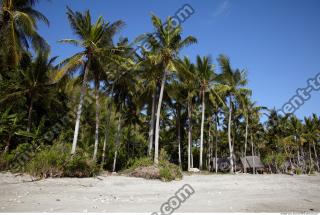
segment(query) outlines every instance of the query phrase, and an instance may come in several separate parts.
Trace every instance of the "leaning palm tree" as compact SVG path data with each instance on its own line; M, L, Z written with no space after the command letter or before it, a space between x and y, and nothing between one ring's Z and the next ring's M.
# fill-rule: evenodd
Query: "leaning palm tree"
M7 50L9 61L13 66L17 66L20 60L23 53L27 51L31 47L37 50L48 50L49 46L45 40L38 34L37 29L37 22L40 21L44 22L46 25L50 25L48 19L40 12L34 9L35 4L39 1L36 0L2 0L0 4L1 4L0 16L0 38Z
M249 94L250 90L243 87L247 84L246 74L244 70L238 70L240 69L233 70L231 67L229 58L223 55L219 55L218 61L222 70L221 74L218 78L220 83L226 87L226 91L229 103L228 126L228 140L230 156L230 173L234 173L234 153L232 143L231 134L231 130L232 122L231 122L234 103L244 94Z
M214 73L213 69L213 65L210 58L209 57L205 57L201 58L200 56L197 56L197 65L196 63L197 78L200 84L200 95L202 102L202 114L201 121L200 142L200 154L199 165L200 171L203 167L203 144L204 128L205 108L205 102L206 104L205 97L207 92L209 92L210 85L213 81L216 75Z
M155 132L155 149L154 162L157 166L158 163L159 145L160 117L161 107L164 91L166 80L170 72L176 71L175 65L177 64L179 51L183 48L197 42L196 38L189 36L184 39L183 40L181 36L182 32L182 28L180 26L176 27L174 25L171 17L168 17L165 26L162 22L156 15L152 15L152 22L155 29L155 33L146 35L146 38L152 46L154 51L148 53L148 59L155 65L160 65L162 68L162 77L159 96L158 102L157 109Z
M95 84L96 114L96 121L95 142L93 159L96 160L99 137L98 133L99 129L99 85L100 81L99 79L103 72L101 61L101 56L104 60L108 59L113 60L113 53L115 48L110 45L110 42L115 32L123 25L123 21L118 21L112 24L105 22L101 16L98 19L93 25L91 22L91 16L89 11L82 13L78 12L74 12L69 8L67 8L67 16L71 27L74 32L80 39L68 39L60 40L60 42L82 47L84 50L63 61L61 64L65 68L57 74L56 79L60 79L64 75L69 72L73 72L82 67L80 74L82 77L82 85L79 104L77 110L76 119L73 142L71 152L72 156L75 153L78 139L80 125L80 121L86 88L89 75L94 78ZM92 74L88 73L92 70Z

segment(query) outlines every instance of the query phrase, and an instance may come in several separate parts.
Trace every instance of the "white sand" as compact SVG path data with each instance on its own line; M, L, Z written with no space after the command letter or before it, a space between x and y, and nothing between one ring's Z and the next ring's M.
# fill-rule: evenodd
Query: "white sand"
M159 211L161 204L165 202L179 189L185 184L190 184L196 192L180 206L177 212L301 212L320 211L320 175L316 176L261 175L202 175L184 176L184 180L167 183L157 181L119 176L99 176L100 179L94 178L79 179L73 178L49 179L34 182L30 182L30 176L15 176L9 173L0 173L0 212L150 212Z

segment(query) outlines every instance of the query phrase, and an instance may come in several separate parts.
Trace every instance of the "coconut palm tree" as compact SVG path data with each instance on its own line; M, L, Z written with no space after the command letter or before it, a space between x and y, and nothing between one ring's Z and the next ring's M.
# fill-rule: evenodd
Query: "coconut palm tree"
M229 58L223 55L220 55L218 59L219 64L223 72L219 75L218 79L220 83L221 84L225 86L225 89L227 93L227 97L229 102L228 125L228 140L230 156L230 173L234 173L234 162L233 153L234 153L232 144L231 131L232 122L231 122L234 103L238 100L238 102L242 94L247 94L251 91L250 90L243 87L247 84L246 74L244 70L238 70L240 69L233 70L231 67Z
M203 167L203 142L204 130L205 110L205 106L206 102L205 99L206 95L209 91L210 85L213 81L216 76L213 70L213 65L211 60L209 57L205 57L201 58L200 56L197 56L196 73L197 78L199 82L200 88L200 97L202 101L201 104L202 109L201 122L200 143L200 151L199 168L202 169Z
M152 22L155 29L155 33L151 34L147 34L145 38L149 41L155 51L148 53L148 59L155 65L160 65L162 68L162 77L157 108L156 122L155 131L155 151L154 162L157 166L158 162L159 152L159 141L160 121L160 117L161 107L166 79L170 72L176 71L175 65L178 61L178 55L180 50L185 47L197 42L196 38L189 36L184 39L183 40L181 36L182 32L182 28L180 26L176 27L174 25L171 17L168 17L165 26L162 22L156 15L152 15Z
M68 58L61 63L64 67L64 69L56 75L56 79L59 79L67 73L73 72L82 67L80 74L82 78L82 85L79 104L77 110L73 142L71 152L72 156L75 153L78 139L80 125L80 121L85 92L89 75L94 78L95 86L96 114L95 146L94 147L93 159L96 160L98 143L99 141L99 97L100 79L104 72L102 67L101 58L105 61L106 59L114 61L116 57L113 54L116 48L111 45L112 37L119 29L123 25L123 21L118 21L112 24L108 22L105 22L101 16L97 19L96 23L92 24L90 12L86 10L84 13L74 12L69 8L67 6L67 16L71 27L73 31L80 39L67 39L61 40L58 42L71 44L77 46L82 47L83 51L79 52ZM92 74L88 73L92 70Z
M21 58L23 53L27 51L31 46L35 50L49 50L49 46L45 40L38 34L37 29L37 22L41 21L47 25L49 25L48 19L40 12L34 9L35 4L39 1L36 0L2 0L0 4L1 4L0 16L0 38L4 45L5 44L2 48L6 47L9 58L9 65L17 66Z
M308 144L309 156L309 173L313 170L314 166L314 159L312 158L312 154L311 150L312 146L315 146L315 142L317 142L319 133L317 126L318 126L317 122L314 121L314 118L310 117L309 118L305 117L304 118L304 130L303 137L307 140ZM319 170L318 161L316 160L316 164L315 162L318 172ZM317 154L315 150L314 150L315 154L315 158L317 159ZM315 147L313 148L315 149Z
M48 50L43 52L38 52L36 58L28 65L23 69L18 71L21 73L22 83L17 85L12 89L7 89L7 95L0 99L0 102L4 102L7 100L11 100L20 96L25 95L27 96L28 103L27 132L31 132L30 131L32 124L32 116L34 104L36 102L40 99L45 97L49 95L50 91L54 84L52 80L52 75L56 72L57 68L53 64L57 57L49 58L49 54ZM25 56L26 57L25 61L30 61L29 57Z
M199 87L199 82L197 82L196 75L196 69L195 65L190 62L189 58L185 57L181 60L180 59L177 65L176 63L176 69L178 70L179 84L179 97L181 100L181 102L184 102L187 110L187 114L188 136L188 163L187 167L189 171L192 166L191 163L192 157L191 152L192 154L192 125L193 127L192 118L192 114L196 96L197 96L198 91Z
M302 132L303 126L301 122L297 117L293 115L289 119L288 125L290 132L291 135L294 140L294 142L297 148L296 153L297 151L297 163L300 168L301 166L301 162L300 149L303 144L304 141L302 137Z

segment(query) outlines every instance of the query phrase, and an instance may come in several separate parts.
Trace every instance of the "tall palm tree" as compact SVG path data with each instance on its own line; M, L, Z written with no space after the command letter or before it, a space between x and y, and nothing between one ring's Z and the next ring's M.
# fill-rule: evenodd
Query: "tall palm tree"
M178 55L180 50L185 47L198 41L193 36L189 36L184 39L183 40L181 36L182 32L181 26L175 27L170 16L167 18L166 26L162 22L156 15L152 15L152 22L155 29L155 33L146 35L146 38L154 48L156 51L148 53L148 57L154 65L160 65L162 68L162 77L157 108L156 122L155 131L155 149L154 164L158 165L159 145L160 118L161 107L166 80L169 73L170 72L176 71L175 65L178 61Z
M219 64L222 70L221 74L218 78L220 83L226 87L225 90L226 90L229 103L228 124L228 140L230 156L230 173L234 173L234 153L232 143L231 134L231 130L232 122L231 122L234 103L238 100L239 101L240 96L243 94L247 94L251 91L250 90L243 87L247 84L246 74L244 70L238 70L240 69L233 70L231 67L229 58L223 55L220 55L218 59Z
M212 84L213 80L214 80L215 76L213 69L213 65L210 58L209 57L205 57L201 58L200 56L197 56L197 65L196 63L197 78L200 84L200 95L202 102L202 113L201 122L200 143L200 152L199 167L202 171L203 165L203 142L204 130L205 110L205 102L206 104L205 97L207 92L209 92L210 84Z
M304 133L303 135L305 139L306 139L308 143L309 157L309 173L313 170L314 166L314 161L312 157L311 147L312 145L315 146L315 142L317 142L319 133L317 126L318 126L317 122L314 121L314 118L310 117L309 118L305 117L304 120ZM319 170L318 161L316 159L316 165L319 172ZM317 155L315 150L314 149L315 154L315 158L317 159Z
M49 25L49 21L42 13L34 9L35 4L39 1L36 0L2 0L0 4L1 4L0 16L0 38L8 51L9 61L13 66L17 66L21 58L22 54L32 47L36 50L49 50L49 46L45 40L38 34L37 29L37 22L40 21L44 22L47 25Z
M95 85L96 113L96 119L95 142L93 158L96 161L98 143L99 141L99 97L100 77L103 72L101 57L105 60L115 60L113 55L115 48L110 45L110 41L112 41L112 37L123 24L123 21L118 21L112 24L105 22L101 16L97 19L96 23L92 24L90 12L86 10L84 13L74 12L69 8L67 6L67 16L71 27L73 31L80 39L68 39L60 40L60 42L82 47L84 50L63 61L60 65L64 65L64 69L56 75L56 79L58 79L65 75L66 73L75 71L81 67L82 67L80 74L82 77L82 85L79 104L77 110L73 141L71 153L72 155L75 153L78 139L80 125L80 121L86 88L89 74L94 79ZM92 74L88 73L92 70Z
M298 165L300 168L301 164L301 160L300 151L301 145L302 145L304 141L302 137L302 132L303 126L301 122L296 116L291 116L289 120L288 125L290 132L290 133L294 140L294 142L297 148L296 153L297 151L297 159Z
M178 64L176 64L176 68L179 72L179 74L178 72L180 84L179 95L180 99L186 103L187 114L188 136L188 163L187 167L189 171L192 166L191 164L192 144L192 115L194 103L194 101L198 92L199 87L196 76L196 66L190 62L189 58L185 57L181 60L180 59Z

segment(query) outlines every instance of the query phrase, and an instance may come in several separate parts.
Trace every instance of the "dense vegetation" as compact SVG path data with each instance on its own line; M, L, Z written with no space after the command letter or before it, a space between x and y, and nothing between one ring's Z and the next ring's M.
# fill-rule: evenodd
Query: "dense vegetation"
M180 175L173 162L184 170L196 167L202 170L215 171L212 167L212 158L217 157L230 159L232 173L236 171L240 157L247 155L259 155L271 172L295 171L297 173L310 173L319 170L319 142L320 118L315 114L300 121L295 115L280 115L276 110L258 106L251 98L251 90L247 88L247 78L245 70L233 68L228 57L224 55L218 56L216 65L208 56L199 56L193 61L179 54L184 47L192 46L198 41L192 36L182 37L182 26L174 27L169 16L164 26L161 19L153 15L151 19L155 31L137 36L137 40L130 43L125 37L116 37L124 25L123 21L108 22L101 16L94 23L91 19L90 12L75 12L67 7L67 17L76 39L64 39L58 42L81 47L81 51L60 62L54 57L50 58L50 45L37 32L37 22L49 23L45 15L35 9L36 0L2 0L0 15L0 143L1 152L0 165L1 170L23 171L42 176L89 176L97 174L99 169L114 171L154 164L161 167L162 179L172 180L170 171L174 171L173 175ZM165 159L159 159L160 148L166 154ZM266 114L268 119L264 122L260 121L262 114Z

